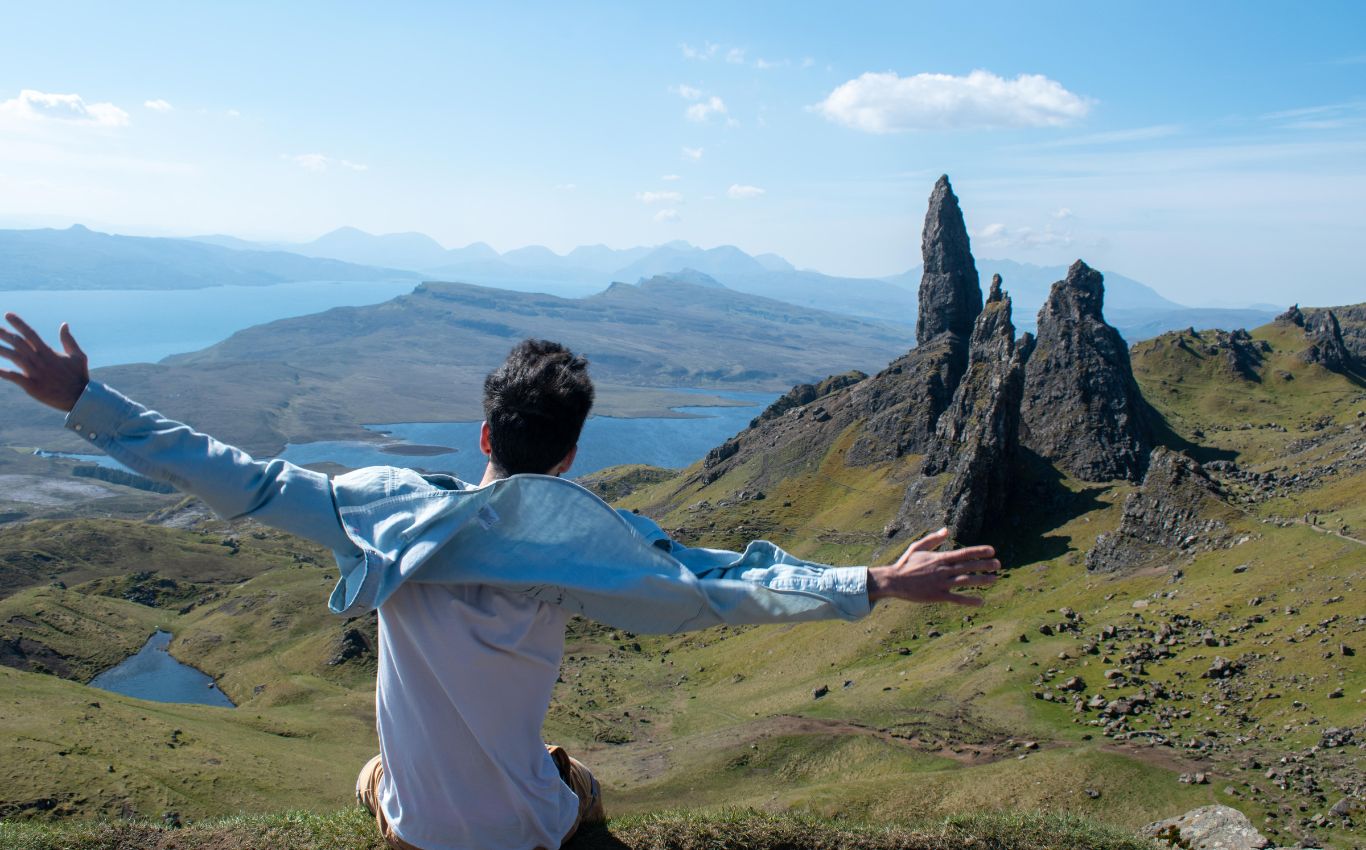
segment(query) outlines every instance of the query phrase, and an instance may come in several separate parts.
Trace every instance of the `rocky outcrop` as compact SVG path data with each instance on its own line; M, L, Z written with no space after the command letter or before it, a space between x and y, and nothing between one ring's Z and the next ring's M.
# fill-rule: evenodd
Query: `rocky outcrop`
M939 418L948 407L966 366L968 355L968 338L954 333L944 333L917 347L892 363L876 376L851 389L851 401L856 415L866 421L861 433L845 458L852 467L894 460L906 455L924 453L931 445Z
M946 174L936 182L931 195L922 233L923 272L919 290L919 307L916 330L917 343L922 345L944 332L953 332L965 338L971 333L977 315L982 309L980 281L970 249L968 235L959 204Z
M1338 319L1333 310L1327 310L1304 323L1304 328L1311 345L1301 354L1301 358L1308 363L1320 365L1329 370L1340 373L1345 373L1352 369L1354 359L1352 354L1346 347Z
M1366 347L1366 304L1354 305L1335 309L1312 309L1303 312L1297 303L1275 318L1275 322L1302 328L1310 345L1299 356L1306 363L1320 365L1330 370L1344 374L1352 370L1363 355L1362 349ZM1349 319L1353 346L1349 346L1336 310L1342 311Z
M1153 442L1149 409L1134 379L1127 346L1114 328L1105 322L1102 312L1104 292L1102 275L1079 260L1069 268L1066 279L1055 283L1038 317L1036 346L1027 363L1021 414L1021 443L1080 479L1090 481L1125 479L1136 481L1142 477Z
M1026 357L1031 339L1027 336L1018 346L1015 340L1010 298L1002 292L999 274L994 278L985 308L977 318L969 346L969 365L946 411L940 417L922 471L927 476L952 473L937 498L930 501L926 486L909 488L896 524L928 528L942 524L949 527L955 539L977 538L987 516L1004 508L1017 452L1020 407Z
M1339 324L1340 333L1345 346L1355 359L1358 367L1366 361L1366 303L1333 307L1331 310ZM1325 313L1330 312L1329 308L1307 308L1302 312L1306 323L1318 323Z
M775 419L792 409L805 405L866 379L867 375L860 371L855 370L838 375L833 375L816 384L798 384L771 404L757 417L750 422L750 427L756 427L759 423Z
M1126 498L1120 524L1116 531L1101 534L1087 557L1087 570L1102 572L1130 570L1221 544L1230 509L1223 503L1220 487L1197 462L1183 454L1163 448L1153 450L1150 464L1141 487Z
M1164 844L1188 850L1260 850L1269 846L1269 841L1258 832L1246 815L1228 806L1211 805L1195 809L1181 816L1150 824L1143 828L1142 834Z

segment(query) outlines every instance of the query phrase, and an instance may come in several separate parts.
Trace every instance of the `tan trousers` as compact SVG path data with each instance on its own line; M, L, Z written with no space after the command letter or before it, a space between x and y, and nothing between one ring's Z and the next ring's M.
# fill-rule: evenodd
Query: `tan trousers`
M599 783L582 763L571 757L561 746L545 745L556 766L562 779L578 797L579 806L575 823L561 841L561 845L568 842L581 826L604 822L605 818ZM384 772L381 756L376 754L361 770L356 783L356 800L374 815L381 835L394 850L422 850L398 838L388 823L379 804L379 785ZM541 848L538 850L558 850L558 848Z

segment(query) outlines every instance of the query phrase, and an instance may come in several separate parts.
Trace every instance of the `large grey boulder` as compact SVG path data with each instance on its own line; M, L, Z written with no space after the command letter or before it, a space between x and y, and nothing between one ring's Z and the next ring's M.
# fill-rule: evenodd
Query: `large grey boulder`
M1144 835L1171 846L1196 850L1260 850L1269 846L1269 841L1257 831L1248 818L1236 809L1220 805L1211 805L1192 810L1178 817L1152 823L1142 829Z

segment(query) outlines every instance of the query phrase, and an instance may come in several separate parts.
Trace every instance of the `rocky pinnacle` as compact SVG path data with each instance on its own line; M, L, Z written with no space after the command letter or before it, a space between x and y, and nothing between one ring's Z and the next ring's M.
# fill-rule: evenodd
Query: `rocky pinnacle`
M974 322L983 307L979 276L970 250L969 239L959 204L946 175L937 180L931 195L922 233L923 272L919 290L919 304L916 331L917 344L923 345L945 331L954 332L967 339L973 330Z
M1133 377L1128 348L1118 332L1105 322L1102 313L1104 290L1102 275L1079 260L1070 267L1065 280L1053 284L1049 296L1038 316L1036 346L1027 363L1021 418L1021 443L1080 479L1090 481L1118 479L1142 480L1153 442L1152 415Z

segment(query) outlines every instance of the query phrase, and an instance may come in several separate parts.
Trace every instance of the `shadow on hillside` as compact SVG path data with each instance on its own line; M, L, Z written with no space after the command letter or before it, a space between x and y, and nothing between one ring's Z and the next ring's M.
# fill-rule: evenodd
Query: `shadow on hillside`
M1064 476L1050 463L1032 450L1021 445L1015 469L1016 478L1006 513L1008 523L998 547L1004 565L1013 569L1056 558L1067 553L1071 547L1071 539L1064 535L1048 535L1048 531L1058 528L1075 518L1107 505L1096 497L1109 489L1109 485L1091 485L1075 491L1064 485Z
M606 825L593 825L580 830L570 841L562 846L567 850L630 850L630 846L614 835Z
M1199 445L1188 440L1175 432L1160 412L1145 400L1143 403L1155 446L1162 446L1185 454L1202 464L1217 460L1236 460L1238 452L1231 450Z

